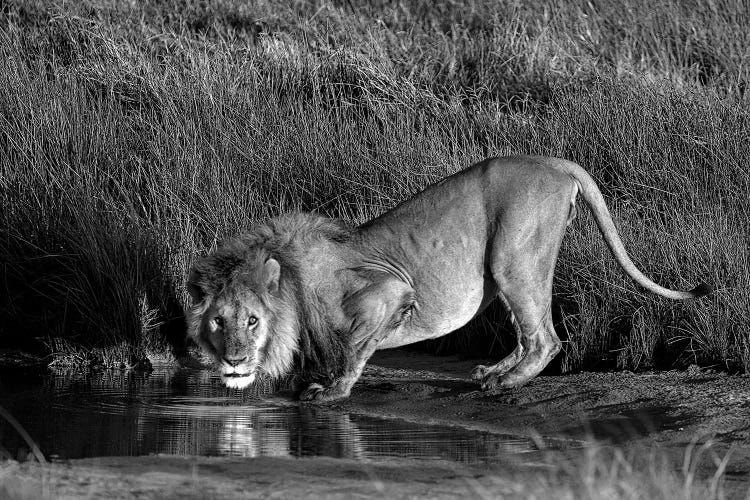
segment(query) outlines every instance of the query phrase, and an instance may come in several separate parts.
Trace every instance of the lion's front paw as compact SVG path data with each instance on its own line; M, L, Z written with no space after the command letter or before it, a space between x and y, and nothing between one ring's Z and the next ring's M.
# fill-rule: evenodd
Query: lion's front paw
M311 383L308 387L301 392L298 398L303 401L311 401L315 400L318 395L322 393L326 388L320 384L315 383Z
M320 402L331 401L347 397L349 393L340 389L336 386L326 387L320 384L315 383L311 383L306 389L302 391L299 397L300 401L316 401Z
M471 379L474 380L480 380L484 379L487 374L488 370L488 368L484 365L478 365L476 366L475 366L471 373Z

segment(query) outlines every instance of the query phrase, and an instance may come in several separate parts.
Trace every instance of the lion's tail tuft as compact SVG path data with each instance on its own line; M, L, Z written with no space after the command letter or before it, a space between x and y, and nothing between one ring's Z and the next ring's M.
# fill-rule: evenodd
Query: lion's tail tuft
M701 283L692 289L689 293L693 294L694 298L698 298L712 293L715 290L711 286L705 283Z

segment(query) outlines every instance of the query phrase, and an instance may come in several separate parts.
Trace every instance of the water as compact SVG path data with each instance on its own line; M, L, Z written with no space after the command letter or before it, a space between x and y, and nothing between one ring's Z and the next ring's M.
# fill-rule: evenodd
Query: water
M447 427L426 425L339 412L317 405L301 404L279 396L264 399L252 394L226 389L215 375L204 371L158 369L149 374L110 372L95 374L62 374L43 376L33 380L4 380L0 388L0 404L18 420L49 459L67 459L103 456L133 456L159 453L181 455L256 457L261 456L326 457L359 459L414 458L428 460L443 459L469 464L491 464L538 451L538 445L527 438ZM29 448L12 427L0 418L0 452L13 457L24 456ZM549 440L541 445L546 449L565 449L569 442Z

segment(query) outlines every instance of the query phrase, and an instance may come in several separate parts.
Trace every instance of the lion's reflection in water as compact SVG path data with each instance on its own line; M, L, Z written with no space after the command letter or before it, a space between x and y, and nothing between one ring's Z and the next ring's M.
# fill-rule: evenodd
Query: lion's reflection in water
M279 413L261 412L249 415L236 415L224 420L217 439L217 447L226 455L247 457L270 456L325 456L337 458L365 459L366 453L357 427L346 414L318 414L298 408L301 413L291 412Z
M248 391L239 392L226 389L217 376L201 371L159 369L148 375L137 375L124 373L54 375L29 385L13 384L14 391L2 393L4 403L37 442L45 454L62 458L77 458L116 455L145 455L155 453L186 455L255 457L263 456L325 457L357 459L385 459L393 456L431 460L440 459L466 463L502 463L532 458L528 453L539 449L535 443L526 438L342 413L318 406L294 403L277 395L272 402ZM12 454L22 451L23 442L5 422L0 422L0 445ZM567 442L547 441L543 448L569 447Z
M277 418L267 419L260 415L247 416L243 415L236 415L226 419L218 436L218 446L229 455L247 457L272 456L289 456L289 432L284 428L278 426Z

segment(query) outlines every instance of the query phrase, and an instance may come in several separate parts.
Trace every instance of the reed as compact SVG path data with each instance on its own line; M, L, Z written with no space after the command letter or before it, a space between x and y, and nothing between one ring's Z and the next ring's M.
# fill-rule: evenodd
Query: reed
M507 1L429 2L279 2L152 0L144 2L9 0L0 9L0 225L0 344L47 352L48 345L131 346L134 353L180 345L185 274L194 257L257 220L289 210L314 210L358 223L377 215L435 180L488 156L528 153L562 156L579 162L598 179L633 258L645 272L667 287L686 288L704 279L717 288L716 294L694 303L676 303L644 294L617 269L592 221L584 214L569 230L557 270L555 315L566 344L559 368L678 366L694 362L747 371L750 366L750 266L747 194L750 190L748 100L748 14L740 2L553 1L522 6ZM446 349L509 347L500 314L492 311L480 321L439 345Z

